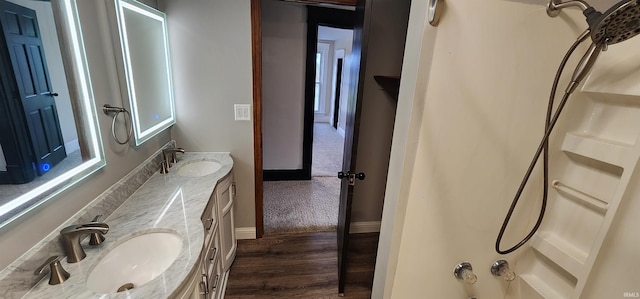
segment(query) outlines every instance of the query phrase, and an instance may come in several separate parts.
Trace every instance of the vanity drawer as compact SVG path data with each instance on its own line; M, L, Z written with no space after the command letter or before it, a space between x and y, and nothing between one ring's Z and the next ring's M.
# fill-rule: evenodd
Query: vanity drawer
M222 279L221 270L221 257L219 239L216 235L213 239L204 260L202 262L203 269L205 274L208 279L208 290L209 298L218 298L220 294L218 294L221 284L221 277Z
M202 262L207 274L211 273L209 270L210 266L218 262L220 255L220 251L221 247L220 245L219 230L216 228L211 236L210 241L206 244L208 244L205 248L206 252L205 254L205 258Z
M217 232L218 223L218 219L217 204L215 193L210 197L209 202L206 207L201 217L201 221L202 221L205 234L205 245L209 243L213 234L213 232Z
M209 269L209 280L211 281L209 289L210 298L215 299L221 298L222 290L222 277L223 279L222 270L222 264L220 258L216 258L214 262L211 265Z

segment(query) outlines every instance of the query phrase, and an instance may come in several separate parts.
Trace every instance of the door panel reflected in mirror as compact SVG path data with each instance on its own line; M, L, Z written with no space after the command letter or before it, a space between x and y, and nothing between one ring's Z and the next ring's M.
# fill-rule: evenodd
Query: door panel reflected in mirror
M0 44L0 227L35 207L105 165L86 61L75 0L38 1L32 0L0 0L0 26L2 30Z
M112 32L120 34L113 39L121 41L119 45L115 45L117 53L122 53L122 57L118 58L123 98L129 98L129 104L133 119L134 135L137 146L175 123L175 113L170 62L169 57L168 40L165 14L140 2L129 0L116 0L112 17Z

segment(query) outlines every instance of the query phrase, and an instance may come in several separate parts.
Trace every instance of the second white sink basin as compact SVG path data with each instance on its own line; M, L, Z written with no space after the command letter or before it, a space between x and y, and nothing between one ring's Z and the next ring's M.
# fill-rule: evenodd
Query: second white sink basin
M188 177L198 177L208 175L213 173L221 169L222 165L215 161L205 160L201 160L203 161L198 161L189 163L182 166L178 169L178 175Z
M109 251L106 256L102 258L90 273L87 282L87 287L91 290L98 293L117 293L120 288L127 289L139 287L152 280L165 272L178 256L182 248L182 238L175 234L162 232L154 232L134 237L126 241Z

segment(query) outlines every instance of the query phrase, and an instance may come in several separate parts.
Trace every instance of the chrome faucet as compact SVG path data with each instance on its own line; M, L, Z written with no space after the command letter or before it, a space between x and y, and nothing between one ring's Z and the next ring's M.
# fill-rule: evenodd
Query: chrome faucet
M167 173L169 168L171 168L173 164L177 163L177 158L176 153L180 152L184 154L185 150L182 148L168 148L170 149L166 149L162 150L163 156L163 161L161 167L161 173Z
M97 233L103 235L107 233L109 229L108 225L104 223L94 222L90 223L71 225L61 230L60 232L66 252L68 263L75 263L85 258L86 254L80 243L82 237L88 234Z

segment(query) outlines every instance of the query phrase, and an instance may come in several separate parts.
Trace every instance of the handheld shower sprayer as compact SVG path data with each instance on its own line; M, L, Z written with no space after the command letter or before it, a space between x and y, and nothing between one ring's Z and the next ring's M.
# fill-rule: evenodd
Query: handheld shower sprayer
M549 0L547 7L547 14L551 17L557 17L563 8L572 7L578 7L582 10L588 24L588 28L574 43L565 56L558 69L550 95L545 125L545 133L516 193L496 239L495 249L498 254L507 254L513 252L528 242L538 230L542 222L545 213L548 195L548 146L549 137L570 95L576 90L580 83L587 75L595 63L600 53L607 50L608 45L619 43L640 34L640 0L625 0L621 1L603 13L597 11L586 2L581 0L572 0L564 2L560 0ZM523 191L536 164L543 152L543 190L542 203L539 216L533 228L520 242L508 249L504 250L500 249L503 236ZM557 89L561 75L570 57L578 46L590 37L593 42L578 64L566 89L562 99L553 114L554 101Z

